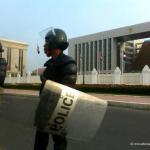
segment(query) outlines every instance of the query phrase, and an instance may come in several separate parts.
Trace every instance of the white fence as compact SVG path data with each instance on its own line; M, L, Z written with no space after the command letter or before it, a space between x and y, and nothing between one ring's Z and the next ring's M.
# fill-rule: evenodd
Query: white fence
M18 83L41 83L40 78L40 76L30 76L20 77L19 73L17 76L18 77L11 77L11 75L9 75L9 76L5 78L5 83L9 83L13 84Z
M97 75L97 80L96 78L95 83L92 82L92 76L88 75L85 75L85 84L121 84L134 85L142 85L140 84L146 85L150 85L150 83L148 84L143 84L142 79L142 77L140 73L127 73L116 77L114 74L103 74ZM78 75L77 85L78 84L82 84L83 82L83 77L82 75Z
M127 73L121 74L121 72L119 68L117 67L114 72L113 74L98 74L96 70L97 69L93 69L92 73L87 75L86 73L83 77L83 75L78 75L77 78L77 84L83 84L83 81L86 84L119 84L136 85L150 85L150 68L146 65L143 69L141 73ZM11 75L10 75L5 79L5 83L13 83L11 84L18 83L41 83L40 78L39 76L31 76L31 75L29 72L28 75L25 77L20 77L19 73L17 76L18 77L11 77Z

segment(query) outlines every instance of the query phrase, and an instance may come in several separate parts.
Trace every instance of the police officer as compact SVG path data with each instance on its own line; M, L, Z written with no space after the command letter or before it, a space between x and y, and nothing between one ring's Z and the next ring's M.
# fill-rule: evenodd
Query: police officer
M43 65L47 68L44 71L42 76L41 77L41 81L42 81L40 93L41 93L44 86L46 80L50 80L66 85L71 85L75 84L76 80L77 71L76 62L70 57L64 54L63 51L67 48L69 44L67 41L67 37L64 31L60 29L56 28L53 29L52 29L46 34L45 38L44 51L47 56L48 57L52 57ZM34 150L46 150L48 144L49 138L49 134L45 132L42 132L37 126L37 129L35 139ZM53 134L52 137L54 144L54 150L66 150L67 148L67 142L66 135L65 130L63 135L57 135Z
M6 74L6 70L7 64L5 59L1 57L3 56L2 55L3 49L1 43L0 44L0 86L4 87L2 86L4 86L4 82Z

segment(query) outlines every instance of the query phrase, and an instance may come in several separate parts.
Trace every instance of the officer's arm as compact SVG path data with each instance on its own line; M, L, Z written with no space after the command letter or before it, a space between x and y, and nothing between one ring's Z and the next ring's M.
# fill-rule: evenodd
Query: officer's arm
M61 79L61 84L68 85L72 85L76 83L77 73L77 68L76 63L72 62L73 63L70 63L64 66L62 70Z

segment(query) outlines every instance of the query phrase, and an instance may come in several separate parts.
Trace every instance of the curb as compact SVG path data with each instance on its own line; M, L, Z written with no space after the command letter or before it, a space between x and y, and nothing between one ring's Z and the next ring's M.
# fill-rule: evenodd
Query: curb
M5 93L0 95L5 96L5 95L10 96L16 96L21 97L19 96L24 97L32 97L30 98L34 97L32 98L36 97L40 97L35 95L31 95L27 94L29 95L21 94L17 94L13 93L15 94L11 93ZM1 149L0 148L0 150L1 150Z
M108 106L117 107L127 108L137 110L141 110L150 111L150 103L143 103L129 102L121 101L107 100L108 104ZM16 96L31 97L39 97L35 95L28 95L22 94L8 93L4 93L0 95L7 95ZM105 100L104 98L103 100Z
M116 101L112 100L108 100L108 106L119 107L128 108L137 110L141 110L150 111L150 104L148 103L140 103L130 102Z

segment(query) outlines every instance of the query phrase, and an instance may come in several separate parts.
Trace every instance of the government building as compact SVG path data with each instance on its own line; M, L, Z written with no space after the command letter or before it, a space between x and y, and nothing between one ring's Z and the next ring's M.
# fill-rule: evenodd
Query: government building
M120 68L122 72L132 72L132 65L138 54L143 43L145 38L150 38L150 22L145 22L147 23L143 23L120 28L92 34L79 37L74 37L76 38L69 39L69 45L68 54L74 58L76 60L78 69L78 74L83 73L89 74L94 68L100 73L106 74L107 73L113 73L116 67Z
M4 57L7 63L7 75L11 73L12 76L17 76L18 72L21 76L24 76L26 73L27 56L27 52L28 44L26 43L13 40L6 39L2 38L0 38L0 42L4 51L1 55L2 55L3 59Z

